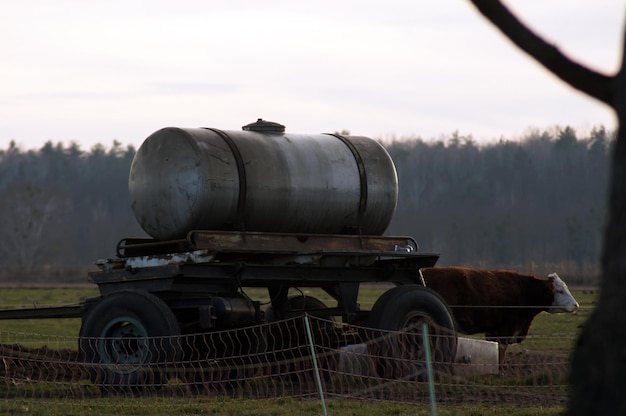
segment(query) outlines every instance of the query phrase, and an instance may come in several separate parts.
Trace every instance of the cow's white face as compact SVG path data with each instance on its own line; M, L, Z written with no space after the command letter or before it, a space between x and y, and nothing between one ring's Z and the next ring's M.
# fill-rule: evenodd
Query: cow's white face
M555 273L549 274L548 280L552 285L554 296L554 300L551 307L548 312L553 313L559 313L563 312L570 313L578 310L579 304L572 295L564 281Z

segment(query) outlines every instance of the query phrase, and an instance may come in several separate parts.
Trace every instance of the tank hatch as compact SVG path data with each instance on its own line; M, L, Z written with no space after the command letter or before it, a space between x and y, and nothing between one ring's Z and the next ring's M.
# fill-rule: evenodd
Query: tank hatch
M255 122L248 124L242 127L244 131L267 132L283 133L285 130L285 126L279 123L264 120L260 118Z

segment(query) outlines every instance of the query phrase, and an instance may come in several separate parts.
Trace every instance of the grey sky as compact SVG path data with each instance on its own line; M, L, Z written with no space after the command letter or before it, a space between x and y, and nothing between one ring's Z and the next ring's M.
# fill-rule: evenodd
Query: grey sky
M609 108L570 89L516 49L463 0L417 1L242 1L25 0L4 2L0 23L0 148L6 148L12 139L25 148L39 148L46 140L80 143L85 151L98 141L108 146L115 140L138 146L151 132L166 126L196 127L206 126L235 131L260 117L285 124L289 132L318 133L347 129L353 133L377 138L411 136L433 139L457 130L480 140L521 137L529 129L568 125L583 130L602 124L614 129L615 120ZM572 57L603 72L613 73L620 57L625 0L518 0L506 2L530 25Z

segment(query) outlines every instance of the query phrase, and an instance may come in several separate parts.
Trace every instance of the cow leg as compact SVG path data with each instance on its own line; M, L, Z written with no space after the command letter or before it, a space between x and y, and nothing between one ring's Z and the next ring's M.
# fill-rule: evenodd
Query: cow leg
M502 373L504 369L505 356L509 343L509 338L500 336L496 336L495 334L491 333L486 333L486 341L498 342L498 355L499 371Z
M502 373L504 367L505 355L508 345L509 345L506 340L501 340L498 342L498 346L499 358L498 356L499 362L499 368Z

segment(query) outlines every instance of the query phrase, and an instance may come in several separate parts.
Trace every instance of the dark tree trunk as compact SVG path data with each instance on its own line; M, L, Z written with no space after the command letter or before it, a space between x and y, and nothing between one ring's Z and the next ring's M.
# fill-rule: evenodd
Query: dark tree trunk
M623 388L626 375L626 127L626 84L622 70L615 78L615 108L618 115L619 126L618 137L615 145L610 175L608 217L603 248L601 293L598 304L581 334L573 358L571 368L571 394L568 408L571 415L626 414L626 396Z
M615 145L610 175L608 211L602 258L602 276L599 302L581 333L572 359L570 381L571 386L568 413L572 415L626 415L626 395L623 388L626 377L626 77L624 73L624 60L618 74L612 77L597 73L567 58L555 47L549 44L526 27L497 0L471 0L478 10L514 43L554 74L575 88L611 106L616 112L619 124L618 135ZM621 56L626 59L626 49Z

